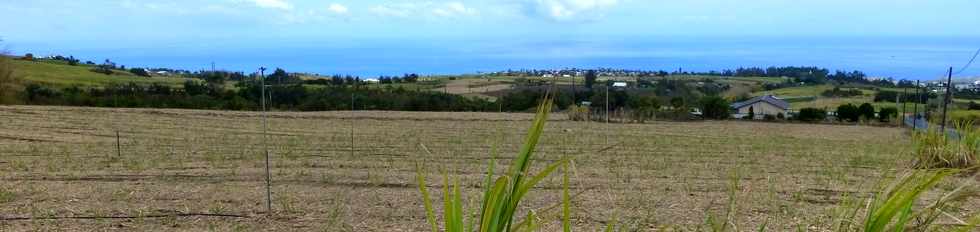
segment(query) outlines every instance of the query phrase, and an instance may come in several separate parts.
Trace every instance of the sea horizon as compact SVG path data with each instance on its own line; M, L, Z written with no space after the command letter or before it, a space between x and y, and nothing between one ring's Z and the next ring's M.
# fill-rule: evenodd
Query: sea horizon
M597 36L573 38L566 37L525 39L491 38L441 38L369 39L275 39L262 43L236 42L174 42L163 44L145 44L137 42L121 42L112 47L80 45L76 43L47 43L13 40L7 40L8 49L14 54L32 53L36 56L71 55L84 61L102 62L105 58L128 67L170 68L194 71L211 69L212 61L217 69L250 73L259 67L282 68L288 71L325 75L354 75L366 78L414 73L422 75L462 75L521 69L608 68L639 70L690 71L702 72L749 67L794 66L814 66L834 70L859 70L871 77L888 77L896 79L931 80L943 77L950 66L957 69L965 64L980 46L980 37L955 36L662 36L605 38ZM980 76L980 68L970 68L955 77L966 78Z

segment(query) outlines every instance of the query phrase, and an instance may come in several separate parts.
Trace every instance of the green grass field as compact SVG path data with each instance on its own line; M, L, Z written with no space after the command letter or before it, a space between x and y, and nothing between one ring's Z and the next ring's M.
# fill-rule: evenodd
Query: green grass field
M128 72L115 70L113 75L107 75L90 71L92 67L83 65L73 66L49 62L16 60L11 60L11 64L15 70L15 75L25 81L30 82L38 83L55 87L67 87L71 86L94 87L98 87L113 84L124 84L132 82L139 84L144 84L159 83L174 86L179 86L187 79L180 77L143 77L134 75Z

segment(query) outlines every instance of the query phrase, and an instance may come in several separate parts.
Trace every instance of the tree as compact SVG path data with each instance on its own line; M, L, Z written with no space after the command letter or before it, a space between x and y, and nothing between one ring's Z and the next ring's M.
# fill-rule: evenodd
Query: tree
M686 105L684 98L680 97L674 97L670 99L670 103L673 108L684 108Z
M5 104L14 103L17 93L21 91L19 83L19 79L15 75L14 68L9 62L5 51L0 51L0 104Z
M146 77L150 77L150 74L145 69L139 68L132 68L128 70L129 72L134 74L134 75Z
M864 103L859 106L858 111L860 115L860 118L867 120L870 120L876 118L875 115L875 109L871 104L867 103Z
M288 79L289 74L284 70L280 68L276 68L273 73L267 76L266 81L267 83L282 84L284 79Z
M878 116L879 121L884 122L890 122L890 120L898 115L898 111L897 108L893 107L887 107L883 108L879 111Z
M106 59L104 63L91 70L91 71L108 75L110 75L113 73L112 70L115 66L114 62L113 64L109 59Z
M23 60L31 61L34 60L34 55L31 53L26 53L23 58Z
M592 89L592 88L595 83L597 78L597 74L596 71L592 70L588 70L585 75L585 87L588 89Z
M203 95L207 93L208 93L208 88L206 84L204 83L199 83L199 81L190 80L186 80L183 85L184 89L184 91L188 96L192 96Z
M730 103L725 99L721 97L717 96L706 96L700 99L700 104L702 108L702 113L705 118L714 119L726 119L730 117Z
M405 74L402 79L406 82L409 83L414 83L418 81L419 77L417 74L411 73L413 74Z
M656 110L660 108L660 103L658 99L654 96L632 96L627 99L626 105L630 108L637 110L642 109L651 109Z
M826 111L822 110L823 109L811 108L804 108L799 111L799 113L797 117L800 121L808 122L812 122L823 121L826 117Z
M855 122L859 120L861 115L858 108L852 104L848 103L847 104L843 104L837 107L837 116L840 121L845 121Z

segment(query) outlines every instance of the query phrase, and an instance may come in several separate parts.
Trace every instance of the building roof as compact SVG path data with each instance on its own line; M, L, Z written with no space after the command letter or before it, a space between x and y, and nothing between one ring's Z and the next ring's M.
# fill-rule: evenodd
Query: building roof
M789 110L789 103L781 99L771 95L765 95L763 96L756 97L749 100L732 104L732 108L736 109L751 105L758 102L763 101L778 107L784 110Z

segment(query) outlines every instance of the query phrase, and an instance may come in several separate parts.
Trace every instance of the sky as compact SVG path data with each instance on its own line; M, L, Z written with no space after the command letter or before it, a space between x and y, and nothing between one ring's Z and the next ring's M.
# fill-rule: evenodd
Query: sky
M369 0L345 1L285 0L92 0L86 1L40 0L0 0L0 37L8 50L44 54L84 54L88 56L115 56L131 59L143 53L161 54L172 59L227 53L231 54L266 53L277 49L324 50L330 54L344 56L343 52L374 51L422 52L434 48L475 55L494 52L496 48L518 44L522 49L550 51L576 49L601 50L604 46L590 47L590 43L635 43L653 38L735 38L894 37L934 37L980 38L980 1L972 0L639 0L519 0L391 1ZM518 57L521 53L503 54Z

